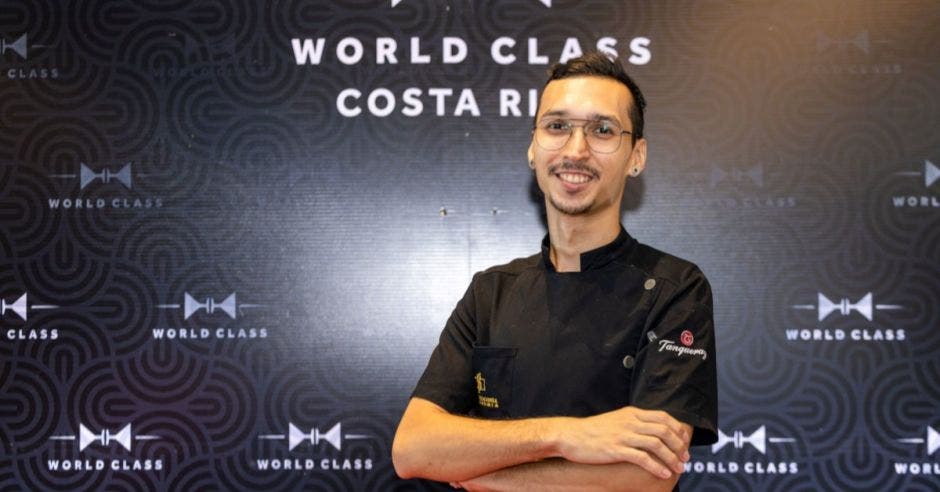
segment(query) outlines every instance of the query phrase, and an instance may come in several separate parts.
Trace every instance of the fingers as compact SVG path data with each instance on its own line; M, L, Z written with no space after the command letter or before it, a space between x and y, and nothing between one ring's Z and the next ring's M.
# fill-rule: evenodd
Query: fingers
M670 469L661 463L648 453L638 449L631 448L625 451L623 461L632 463L642 468L653 475L665 479L669 479L672 475Z
M683 461L681 461L679 456L671 449L658 437L641 434L625 435L624 443L629 447L631 451L636 450L644 451L649 460L655 463L656 470L651 470L651 473L662 475L661 470L667 467L677 474L682 473L684 469ZM669 470L666 470L666 477L669 477ZM637 463L638 465L646 467L643 463Z
M640 434L654 438L668 446L669 450L680 459L684 459L683 454L687 452L687 445L682 435L675 432L669 427L663 424L642 422L636 425L635 431Z
M665 412L639 409L635 407L624 408L582 419L575 419L562 436L559 450L561 457L576 462L590 464L599 464L619 462L631 462L657 477L669 478L684 471L684 463L690 459L688 450L691 434L690 426L678 421Z
M635 407L629 407L638 423L627 445L648 451L661 462L677 473L682 473L685 464L690 458L688 447L691 437L690 432L687 425L680 422L664 411L639 409Z
M684 451L687 453L688 446L691 441L691 427L677 420L664 411L635 409L637 420L651 424L656 424L667 427L664 432L660 427L655 435L666 439L671 448L677 452Z
M633 407L627 407L635 410L635 415L637 419L645 422L662 424L668 427L675 434L686 440L690 440L691 436L687 434L686 430L682 424L666 412L658 410L646 410Z

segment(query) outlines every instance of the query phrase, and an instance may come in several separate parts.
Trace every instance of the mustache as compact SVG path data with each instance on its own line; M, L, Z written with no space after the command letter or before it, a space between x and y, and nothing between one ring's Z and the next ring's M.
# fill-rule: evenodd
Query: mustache
M583 163L576 163L565 161L549 166L548 170L549 174L553 174L564 171L575 171L589 174L595 178L599 178L599 171Z

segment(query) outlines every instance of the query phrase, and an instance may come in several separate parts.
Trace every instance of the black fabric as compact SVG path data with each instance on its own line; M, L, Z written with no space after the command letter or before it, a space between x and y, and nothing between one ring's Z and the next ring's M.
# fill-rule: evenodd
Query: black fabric
M412 396L427 399L454 413L490 418L521 418L543 416L589 416L626 406L663 410L694 427L692 445L710 444L717 440L717 396L715 347L711 290L705 277L695 265L642 244L622 230L614 242L581 255L581 272L556 273L548 256L548 237L543 243L543 253L478 272L448 321Z

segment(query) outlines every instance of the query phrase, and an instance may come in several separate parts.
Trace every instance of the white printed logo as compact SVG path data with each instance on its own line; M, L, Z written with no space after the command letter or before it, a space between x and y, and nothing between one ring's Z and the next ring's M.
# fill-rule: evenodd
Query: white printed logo
M868 30L864 30L851 37L847 38L833 38L822 32L817 32L816 39L817 52L822 52L832 47L843 50L851 46L868 55L873 43L885 43L885 41L871 41Z
M79 451L83 451L90 445L96 442L102 446L107 447L113 442L117 443L128 451L132 451L132 442L136 440L138 441L149 440L157 440L161 437L154 435L133 435L131 423L126 425L116 433L112 433L107 429L102 430L100 433L96 434L83 424L79 423L79 436L71 435L63 435L51 436L49 440L73 441L78 440L79 444Z
M894 173L894 175L916 177L923 177L924 187L931 187L940 177L940 169L933 163L929 160L924 160L924 172L914 171L902 171Z
M126 163L123 167L116 171L106 168L99 172L95 172L85 163L81 161L78 175L72 174L56 174L50 176L55 178L72 179L79 177L80 181L80 189L83 190L91 183L98 180L105 184L109 183L113 180L120 182L128 189L132 188L132 178L131 169L132 163Z
M701 356L702 360L707 359L707 351L701 348L695 349L689 347L677 345L671 340L659 340L659 352L665 351L674 353L678 356L688 355L689 356Z
M747 169L741 169L735 168L727 171L716 166L712 167L709 177L709 183L711 188L715 188L719 184L726 181L732 181L736 183L744 181L749 181L758 187L763 187L764 183L764 170L762 164L759 163Z
M349 440L368 439L370 436L358 434L342 434L342 429L341 422L339 422L325 432L321 432L316 426L308 432L302 432L294 423L289 423L289 427L287 436L280 434L270 434L260 435L258 439L265 440L288 440L288 450L292 451L304 441L309 441L311 445L316 446L322 442L327 442L335 449L341 451L344 440Z
M906 438L898 439L898 442L906 443L919 444L927 443L926 450L928 456L934 454L940 447L940 432L927 425L927 434L926 439L922 438Z
M735 449L742 449L746 443L753 447L762 454L766 454L767 443L790 443L795 442L795 438L779 437L767 437L766 432L766 426L763 425L746 437L742 431L736 430L730 435L725 434L719 428L718 433L718 441L711 446L712 453L716 453L727 445L732 444Z
M9 42L4 39L0 39L0 53L4 53L11 51L17 54L24 60L28 58L27 41L27 34L25 33L12 42Z
M20 297L8 304L5 299L0 299L0 319L9 311L14 313L24 321L28 321L28 310L36 310L53 309L59 307L54 305L44 305L34 304L30 306L27 301L28 297L27 293L23 293Z
M10 304L7 304L5 299L0 299L0 318L8 311L11 311L15 313L23 320L27 320L27 294L23 293L21 296Z
M684 466L686 472L705 474L734 474L757 475L773 474L774 475L799 473L799 463L795 461L778 457L768 460L766 456L768 451L768 444L795 443L796 439L789 437L768 437L765 425L761 425L754 432L747 434L739 430L735 430L729 434L724 433L721 429L717 429L718 439L711 447L712 455L718 455L721 450L727 447L732 447L737 451L749 446L764 456L759 458L749 458L743 461L738 456L747 457L749 453L722 453L726 456L730 454L736 456L729 459L725 457L716 457L710 460L695 460L687 462Z
M184 320L189 318L199 310L204 310L210 315L218 311L225 313L232 319L236 319L239 312L244 308L250 308L263 307L259 304L249 304L245 303L241 304L236 304L236 293L232 293L221 302L216 301L209 296L204 302L200 302L196 299L188 292L184 292L184 301L182 305L178 304L159 304L157 308L164 309L178 309L182 307L184 312Z
M818 293L818 301L816 305L808 304L793 305L791 308L801 310L817 310L818 317L818 321L822 321L833 313L838 312L843 316L847 316L854 311L861 315L869 321L873 320L874 311L879 310L896 310L903 309L903 306L890 304L873 304L873 294L870 292L856 302L852 302L847 298L842 298L838 301L832 301L822 293Z

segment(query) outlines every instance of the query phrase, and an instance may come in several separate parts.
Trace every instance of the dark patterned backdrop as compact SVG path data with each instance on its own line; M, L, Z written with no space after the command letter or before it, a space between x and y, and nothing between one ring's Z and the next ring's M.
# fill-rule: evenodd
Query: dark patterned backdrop
M13 0L0 10L0 489L247 490L446 490L430 483L397 481L388 456L395 425L449 312L476 270L536 251L544 230L525 157L531 113L548 64L596 47L621 56L648 96L648 171L629 188L623 220L634 237L700 264L715 288L722 441L695 451L681 486L693 490L936 490L940 485L940 53L940 8L934 1L862 2L633 2L545 0L221 1Z

